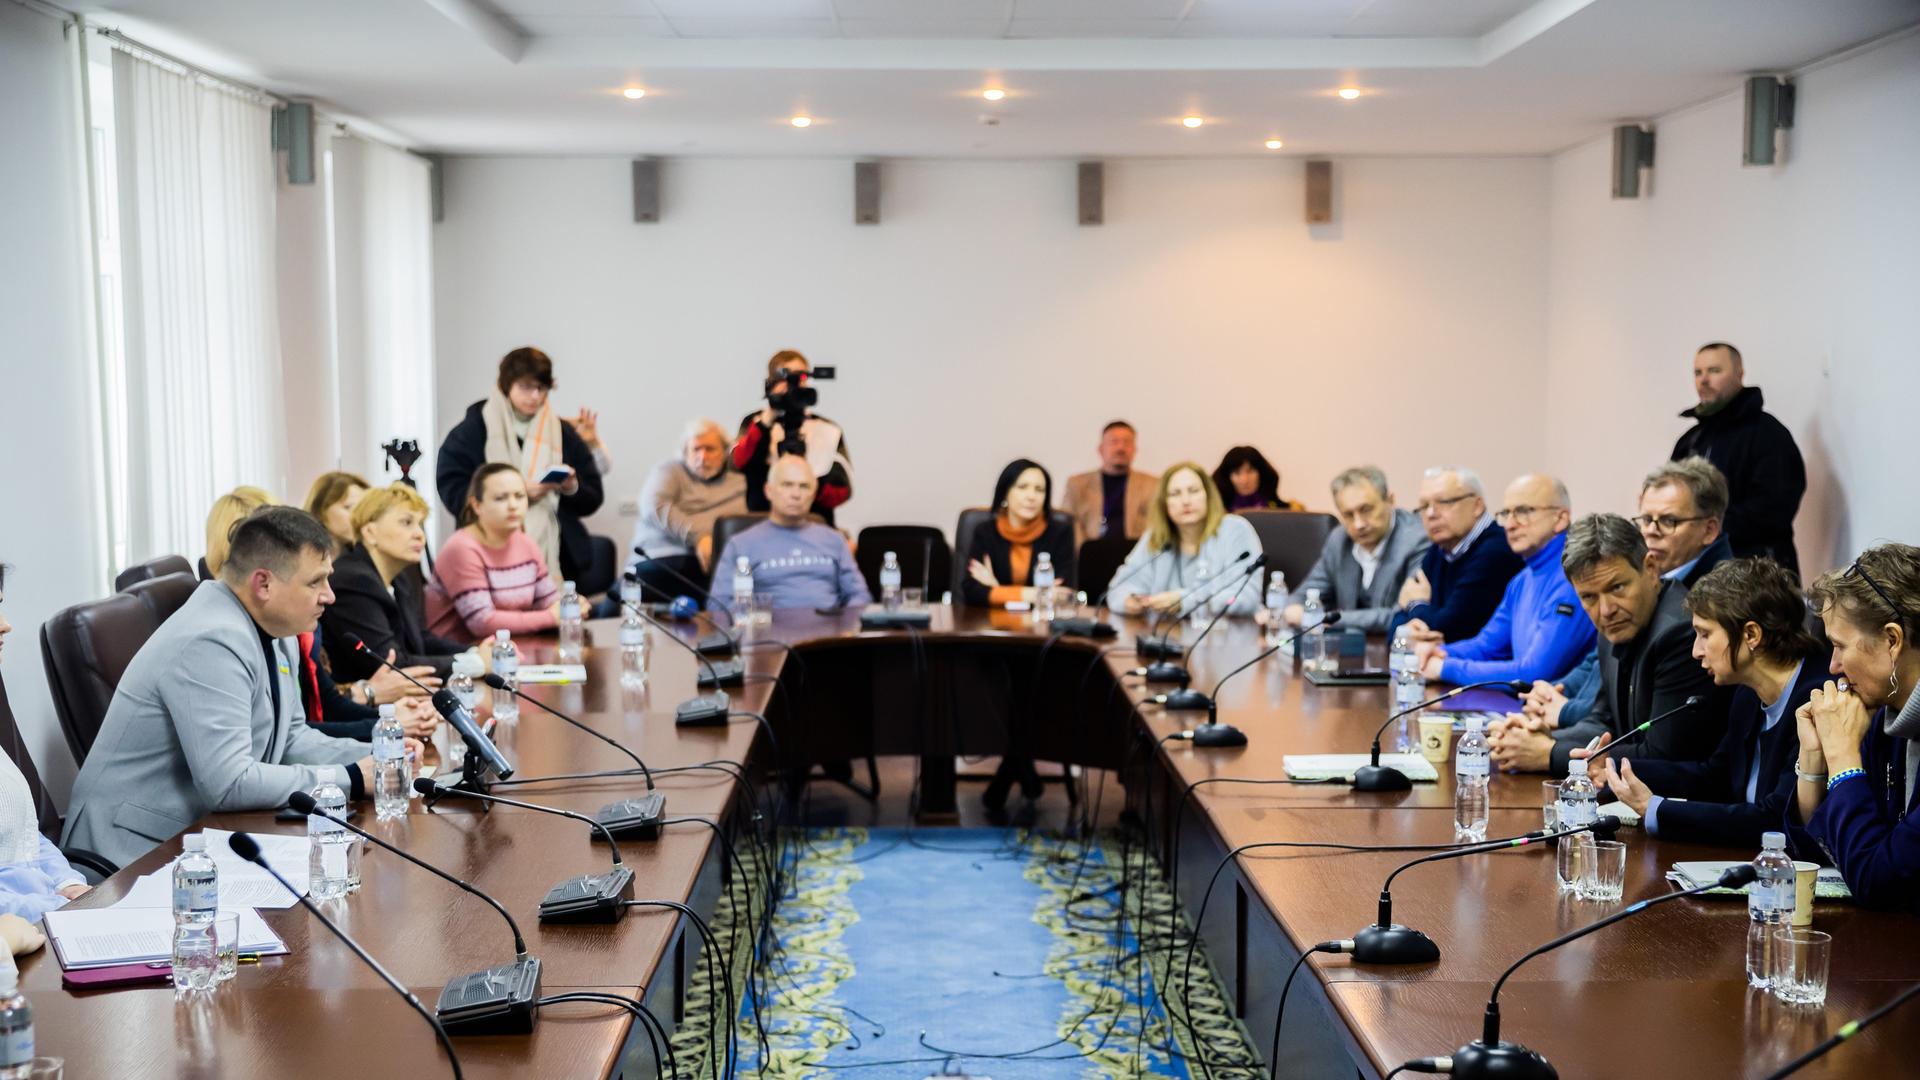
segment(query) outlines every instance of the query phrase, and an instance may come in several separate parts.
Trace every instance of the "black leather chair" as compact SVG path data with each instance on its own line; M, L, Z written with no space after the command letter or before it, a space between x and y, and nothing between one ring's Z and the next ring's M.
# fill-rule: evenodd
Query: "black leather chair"
M714 575L720 575L722 571L718 564L721 555L732 537L766 519L768 515L763 511L737 514L723 515L716 519L713 527L711 548L715 562ZM727 572L730 576L730 567Z
M1297 589L1316 563L1326 539L1338 523L1332 515L1308 511L1268 510L1250 510L1239 512L1254 528L1259 537L1270 568L1284 572L1289 589Z
M1088 540L1079 546L1077 558L1080 581L1078 587L1087 592L1090 602L1099 603L1110 586L1117 571L1139 541L1122 535L1117 535Z
M41 628L42 653L57 715L77 765L82 764L102 724L115 689L131 661L159 625L152 608L141 596L123 592L105 598L65 609L52 616Z
M155 558L125 569L115 578L114 587L116 592L126 591L129 587L139 582L176 573L193 573L194 567L183 556L168 555Z
M880 597L879 573L887 551L895 551L902 573L902 582L905 587L924 586L928 593L927 602L935 603L951 576L952 552L944 535L935 527L917 525L879 525L863 528L858 535L855 548L856 561L874 598Z
M154 614L156 626L163 623L184 605L200 584L190 570L185 572L178 572L137 582L120 591L141 598Z
M963 510L957 519L949 587L958 603L962 593L962 584L967 572L967 555L971 550L975 530L991 522L995 512L983 506ZM1078 590L1088 589L1080 580L1085 576L1079 566L1076 552L1076 566L1059 568L1062 582ZM1073 528L1073 517L1064 511L1056 509L1050 511L1050 522L1069 528ZM1090 600L1096 595L1089 591Z
M592 556L592 564L575 582L579 594L584 597L597 596L613 588L621 567L621 562L615 542L606 537L592 534L590 541Z
M4 679L0 677L0 747L13 761L25 780L35 807L38 828L43 835L57 844L63 827L63 817L41 779L18 727L5 690ZM63 848L62 852L71 864L96 883L115 873L118 868L102 856L78 848Z

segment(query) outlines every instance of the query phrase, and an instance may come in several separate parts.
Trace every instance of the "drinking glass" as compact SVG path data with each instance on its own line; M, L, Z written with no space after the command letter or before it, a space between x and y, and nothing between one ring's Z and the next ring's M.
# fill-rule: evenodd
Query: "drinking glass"
M903 607L908 610L919 610L925 607L925 591L923 587L902 587Z
M1798 1005L1819 1005L1824 1003L1827 994L1831 954L1832 936L1826 933L1802 928L1788 927L1776 931L1774 936L1772 991L1781 1002Z
M1595 840L1584 846L1582 873L1578 894L1581 899L1608 902L1618 902L1623 896L1626 844L1620 841Z
M1544 829L1551 831L1558 828L1558 819L1557 804L1560 792L1560 782L1555 780L1542 781L1543 817Z
M762 626L770 625L773 619L774 599L773 594L765 592L757 592L752 595L753 609L750 616L750 620L753 625Z
M240 912L221 908L216 914L213 926L217 966L215 978L216 984L232 980L237 974L239 943Z
M64 1069L64 1059L57 1057L35 1057L26 1063L27 1070L24 1075L29 1080L62 1080Z

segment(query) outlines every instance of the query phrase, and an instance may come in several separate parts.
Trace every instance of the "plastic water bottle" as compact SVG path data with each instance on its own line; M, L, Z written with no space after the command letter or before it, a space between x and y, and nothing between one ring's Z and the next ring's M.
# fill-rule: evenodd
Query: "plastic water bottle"
M887 611L896 610L901 606L902 600L901 590L902 584L902 575L896 553L888 550L884 555L883 563L879 575L882 605Z
M1795 904L1795 872L1792 861L1785 852L1785 835L1781 832L1765 832L1763 836L1762 850L1752 862L1758 877L1749 887L1749 928L1746 958L1747 977L1751 986L1767 988L1773 980L1773 933L1788 924Z
M518 698L510 691L518 688L518 655L512 643L508 629L501 629L496 632L491 655L492 671L505 681L508 687L493 691L492 715L497 722L516 721L519 714Z
M1287 600L1286 580L1283 572L1276 570L1270 574L1264 598L1267 620L1265 631L1265 644L1270 648L1283 645L1287 638L1284 616Z
M476 682L472 674L465 671L456 671L450 675L447 686L461 706L471 712L478 708L479 696Z
M646 625L634 609L626 608L619 632L619 644L621 663L621 681L623 685L634 686L644 684L648 674L648 638Z
M1489 809L1490 749L1483 731L1483 718L1477 715L1469 715L1466 720L1466 729L1457 742L1455 752L1455 840L1478 843L1486 839Z
M643 589L641 583L635 577L623 575L619 589L619 596L623 603L623 610L626 605L639 606L643 599Z
M1390 647L1390 670L1394 688L1393 712L1406 714L1400 718L1396 735L1396 751L1400 753L1416 752L1418 748L1418 713L1410 712L1424 700L1424 681L1421 677L1416 659L1411 627L1403 624L1394 631Z
M732 591L732 619L737 623L743 619L754 619L753 599L755 587L751 561L745 556L738 556L736 560L733 576Z
M1324 616L1320 591L1316 588L1307 590L1303 604L1302 626L1311 627L1307 634L1304 666L1307 671L1328 671L1328 658L1324 628L1318 625Z
M206 839L202 832L183 836L183 853L174 863L172 869L172 898L175 924L172 954L173 980L176 992L209 990L214 984L217 964L213 925L218 908L218 867L205 849Z
M338 899L346 895L350 887L351 836L343 825L315 814L307 817L310 853L310 872L309 895L316 900ZM311 793L317 807L343 819L346 811L346 798L341 788L329 779L315 787Z
M0 1080L28 1077L35 1054L35 1042L32 1010L27 998L18 991L18 969L9 963L0 972Z
M1574 759L1569 762L1567 780L1562 784L1557 809L1559 830L1592 824L1598 817L1598 794L1588 778L1586 759ZM1559 888L1564 892L1575 892L1584 872L1582 853L1586 845L1591 844L1591 832L1583 832L1574 836L1560 838L1556 848L1556 870Z
M1034 611L1036 622L1052 622L1056 617L1054 592L1056 577L1049 552L1039 552L1032 573L1032 581L1036 596Z
M379 717L373 729L374 776L373 781L376 816L378 820L396 820L404 817L408 809L411 778L404 744L405 732L392 703L379 706Z
M559 605L558 646L558 658L561 663L578 663L583 659L584 639L584 628L581 602L576 585L573 581L564 581Z

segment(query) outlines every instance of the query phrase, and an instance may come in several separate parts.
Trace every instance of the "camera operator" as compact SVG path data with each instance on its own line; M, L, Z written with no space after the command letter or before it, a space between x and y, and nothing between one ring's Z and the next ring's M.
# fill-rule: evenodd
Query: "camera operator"
M834 510L852 497L851 462L840 427L811 411L818 394L811 384L815 378L831 378L831 368L823 369L816 376L808 359L796 350L781 350L767 362L766 406L742 419L739 435L732 449L732 464L745 478L748 511L767 512L770 508L764 489L770 460L786 452L805 457L814 470L819 486L810 511L830 525L834 523Z

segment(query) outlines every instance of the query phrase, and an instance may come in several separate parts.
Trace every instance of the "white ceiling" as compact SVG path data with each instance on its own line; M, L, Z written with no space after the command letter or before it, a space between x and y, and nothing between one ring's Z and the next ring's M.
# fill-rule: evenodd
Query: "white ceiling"
M450 153L1011 157L1215 156L1261 154L1264 139L1283 138L1287 154L1542 154L1737 87L1747 73L1785 70L1920 21L1920 0L322 0L118 0L73 5L97 21L213 70L295 97L312 97L421 149ZM986 86L1004 86L1008 99L990 105L977 95ZM1354 103L1331 95L1342 84L1365 89ZM804 132L784 122L798 112L818 119ZM1197 131L1177 123L1187 113L1207 118ZM629 102L618 91L644 85L646 98Z

